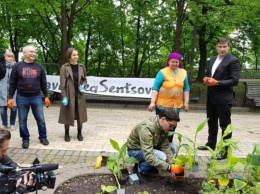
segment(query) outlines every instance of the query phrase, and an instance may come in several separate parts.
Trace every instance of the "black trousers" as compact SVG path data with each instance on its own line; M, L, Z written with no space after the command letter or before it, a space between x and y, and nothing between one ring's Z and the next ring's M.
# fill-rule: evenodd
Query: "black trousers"
M207 114L207 118L209 118L208 123L208 143L207 141L206 145L212 148L213 149L215 149L217 141L218 129L218 120L219 122L220 127L222 130L222 135L223 135L226 128L230 123L231 125L231 109L232 105L230 104L212 104L208 102L207 101L206 108ZM228 139L232 137L232 133L231 133L224 138L224 139Z

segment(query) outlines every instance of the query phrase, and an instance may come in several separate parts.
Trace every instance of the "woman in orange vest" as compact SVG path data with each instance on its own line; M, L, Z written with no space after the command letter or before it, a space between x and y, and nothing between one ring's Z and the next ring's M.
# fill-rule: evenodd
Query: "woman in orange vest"
M151 112L156 110L156 116L160 113L163 108L168 107L173 107L178 114L182 108L187 112L189 109L189 95L190 87L188 81L187 72L183 68L181 61L182 57L178 52L173 52L168 55L168 59L166 63L166 67L162 69L158 72L153 85L152 89L151 102L147 109ZM172 142L173 136L169 136L169 141ZM175 131L174 127L171 131Z

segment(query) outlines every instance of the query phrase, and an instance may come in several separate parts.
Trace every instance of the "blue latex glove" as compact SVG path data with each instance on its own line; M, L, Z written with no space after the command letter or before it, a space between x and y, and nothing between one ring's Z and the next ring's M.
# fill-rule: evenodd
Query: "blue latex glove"
M84 92L85 87L86 86L82 84L82 85L79 86L79 90L80 92Z
M65 97L62 99L62 102L63 106L67 106L68 104L68 99L69 98Z

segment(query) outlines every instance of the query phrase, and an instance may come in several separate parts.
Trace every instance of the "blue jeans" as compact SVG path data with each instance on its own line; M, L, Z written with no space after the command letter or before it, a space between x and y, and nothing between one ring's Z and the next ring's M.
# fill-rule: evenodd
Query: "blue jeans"
M8 126L7 106L1 106L0 109L1 117L2 121L2 125L4 126ZM17 108L15 105L10 111L10 125L15 125L16 118L17 114Z
M32 112L37 123L39 136L39 140L43 140L47 138L46 126L44 118L42 96L25 97L18 94L17 95L16 102L17 104L19 121L20 137L21 137L23 141L28 141L30 140L30 136L29 131L27 127L27 122L28 114L31 107L32 111Z
M128 155L135 158L139 161L139 169L138 169L140 172L145 174L146 173L150 171L154 167L150 165L150 164L145 161L143 154L141 150L128 150ZM166 161L167 157L165 153L160 150L156 149L154 149L154 153L157 158L163 161ZM174 155L176 151L176 146L172 143L170 143L170 148Z

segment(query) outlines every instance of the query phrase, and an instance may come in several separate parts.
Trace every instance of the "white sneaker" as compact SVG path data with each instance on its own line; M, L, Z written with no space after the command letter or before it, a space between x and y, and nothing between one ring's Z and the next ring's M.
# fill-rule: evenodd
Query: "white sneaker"
M3 125L0 127L0 129L8 129L8 127Z
M11 131L14 131L16 129L14 125L11 125L10 128Z

